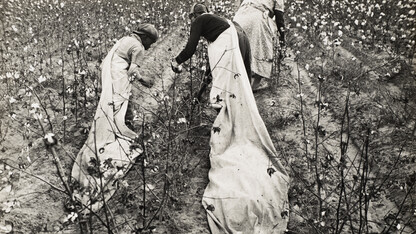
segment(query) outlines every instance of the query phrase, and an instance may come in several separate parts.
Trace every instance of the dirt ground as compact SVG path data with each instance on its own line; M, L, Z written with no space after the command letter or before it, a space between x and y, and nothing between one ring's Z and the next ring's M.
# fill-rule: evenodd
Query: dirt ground
M0 233L13 229L13 233L79 233L78 227L67 221L69 213L65 208L65 197L47 184L59 186L60 182L56 174L56 169L51 156L44 148L42 138L32 142L28 152L24 151L28 143L22 136L22 130L5 114L1 122L1 129L9 129L0 147L2 160L9 165L2 164L0 170L1 179L0 184ZM205 114L197 128L189 133L196 140L188 145L193 149L194 154L186 158L187 166L179 178L181 186L176 192L171 207L158 216L154 224L153 233L209 233L205 212L201 204L202 195L208 180L207 176L209 168L209 140L210 124L216 115L206 110L200 112ZM297 92L297 65L293 59L293 52L292 56L284 60L280 77L274 81L270 88L256 92L255 96L260 112L278 151L282 153L281 160L288 168L294 161L294 157L299 156L303 143L301 139L302 125L299 118ZM151 91L144 96L140 89L135 89L136 105L146 102L146 108L153 110L158 109L158 103L149 95L168 90L175 78L171 73L163 71L169 70L169 59L182 48L183 41L178 42L180 32L174 32L149 51L143 70L144 75L158 74L162 77ZM140 223L134 214L140 209L140 204L129 202L128 197L135 194L134 189L142 190L134 172L127 174L126 179L130 188L120 190L110 201L109 206L113 207L113 214L120 223L126 223L131 225L117 227L120 233L128 233ZM389 212L397 211L398 205L390 194L384 194L381 198L371 203L369 214L374 222L371 226L372 233L379 233L383 228L382 221ZM77 135L75 128L68 136L65 144L59 150L59 156L63 163L65 172L69 175L72 165L72 161L86 138L86 134ZM314 103L317 88L306 70L300 67L300 74L306 102L305 113L316 115ZM321 121L326 127L326 132L332 133L339 132L340 124L329 110L323 115ZM289 230L299 230L297 225L305 222L297 205L293 201ZM159 185L162 179L157 171L156 163L149 165L150 184ZM327 150L335 155L338 153L338 142L329 139L324 145ZM353 164L359 148L352 146L348 152L348 163ZM412 227L407 226L404 234L413 232ZM342 56L354 56L345 51ZM132 171L140 169L140 165L133 167ZM411 170L416 170L413 162ZM117 204L124 199L123 205ZM291 200L296 201L295 195ZM156 196L151 199L158 200Z

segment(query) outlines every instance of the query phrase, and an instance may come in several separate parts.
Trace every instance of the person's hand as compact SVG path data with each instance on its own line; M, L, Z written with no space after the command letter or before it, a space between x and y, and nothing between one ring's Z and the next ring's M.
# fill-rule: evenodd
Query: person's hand
M137 67L131 71L129 71L130 75L129 76L129 81L131 82L138 81L144 86L148 88L150 88L153 86L154 82L154 77L143 77L140 73L138 67Z
M181 73L182 71L182 66L177 63L176 61L177 60L173 58L171 61L171 66L172 70L176 73Z
M136 65L131 65L128 71L128 77L130 82L134 82L136 80L140 79L141 77L139 70L139 67Z
M139 66L137 64L132 63L129 67L127 73L130 81L132 81L138 78L137 75L140 75L139 70Z

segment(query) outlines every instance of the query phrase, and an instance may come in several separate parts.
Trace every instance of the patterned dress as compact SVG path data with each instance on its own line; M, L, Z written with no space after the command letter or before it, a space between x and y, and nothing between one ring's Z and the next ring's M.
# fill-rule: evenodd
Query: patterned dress
M244 29L250 41L252 58L251 64L252 72L266 78L270 78L272 70L273 54L273 39L277 32L277 28L276 24L270 16L275 9L283 12L284 6L283 0L244 0L235 15L233 19L235 21Z

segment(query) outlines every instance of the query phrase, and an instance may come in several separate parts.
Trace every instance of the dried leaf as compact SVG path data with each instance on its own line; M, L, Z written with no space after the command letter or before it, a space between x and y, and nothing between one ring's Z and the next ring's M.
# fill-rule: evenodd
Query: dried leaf
M284 219L289 216L289 210L286 209L282 211L281 214L282 219Z
M272 175L273 174L277 171L273 168L269 168L268 167L267 172L271 178Z
M206 209L207 210L212 212L216 210L215 209L214 205L211 204L207 206Z
M215 134L216 133L218 132L218 134L221 130L221 128L219 127L214 127L212 128Z

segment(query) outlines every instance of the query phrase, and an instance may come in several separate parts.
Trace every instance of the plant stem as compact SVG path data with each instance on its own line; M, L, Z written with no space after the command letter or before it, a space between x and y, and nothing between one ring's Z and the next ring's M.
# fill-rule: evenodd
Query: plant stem
M105 215L107 226L107 230L108 234L111 234L112 232L110 226L110 222L108 213L107 209L107 205L105 200L105 196L103 180L101 171L100 166L100 160L98 156L98 152L96 138L96 130L97 128L95 119L93 122L94 126L94 150L96 159L98 163L99 164L95 167L98 169L98 172L100 184L99 183L100 188L101 198L103 202L103 207Z
M64 190L56 186L44 179L39 176L36 175L21 169L10 164L4 161L0 161L4 164L14 169L29 175L47 184L48 185L53 189L61 193L68 195L66 190Z
M147 226L146 225L146 185L145 168L145 161L147 157L147 153L146 146L144 140L145 132L144 134L145 124L145 114L143 114L142 127L142 143L143 153L141 161L142 165L142 170L143 188L143 227Z
M314 163L315 171L317 186L317 190L319 206L318 213L319 220L323 219L322 218L322 202L321 191L322 187L320 178L319 177L319 169L318 165L319 163L318 150L318 146L320 123L321 103L321 88L322 82L319 82L318 91L318 111L316 124L315 133L315 154Z
M298 91L300 98L300 113L302 120L303 135L304 139L303 140L305 147L305 157L308 163L308 167L310 170L310 164L309 160L308 147L307 135L306 128L306 123L304 114L304 110L303 105L304 107L303 99L302 95L303 96L301 84L300 74L300 70L298 61L296 61L297 71L298 90Z
M348 147L349 140L350 134L349 111L349 98L350 92L348 91L346 99L344 112L343 115L341 122L340 143L340 151L341 153L339 167L341 174L341 181L340 190L337 209L336 218L336 233L340 233L342 232L343 224L339 227L339 223L340 219L339 220L341 206L342 202L343 193L346 193L345 188L344 166L346 159L345 159ZM344 124L348 125L346 127L347 138L345 143L343 139L344 129ZM345 119L347 122L345 124Z

